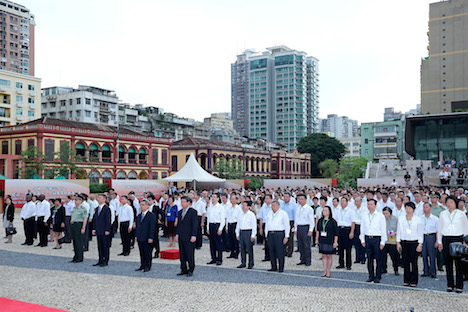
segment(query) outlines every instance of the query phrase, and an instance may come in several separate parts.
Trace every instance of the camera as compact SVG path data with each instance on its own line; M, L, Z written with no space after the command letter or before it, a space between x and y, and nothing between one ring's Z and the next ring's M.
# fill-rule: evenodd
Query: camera
M460 242L454 242L456 243L451 243L449 246L449 250L450 256L455 257L462 257L462 261L464 262L468 262L468 246ZM468 245L468 235L463 238L464 243Z

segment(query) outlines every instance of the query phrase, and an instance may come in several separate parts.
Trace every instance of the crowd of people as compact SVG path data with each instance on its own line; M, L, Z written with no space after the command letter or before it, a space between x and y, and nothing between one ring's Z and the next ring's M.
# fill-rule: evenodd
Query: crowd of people
M414 187L377 186L370 188L288 188L197 191L173 188L159 198L148 192L139 200L133 192L118 195L112 188L108 193L95 195L77 194L68 196L63 202L61 198L46 199L44 195L27 194L20 215L24 225L25 239L23 245L34 245L34 238L39 240L36 246L44 247L55 240L55 249L60 249L63 244L73 242L74 258L69 262L80 263L94 236L97 241L99 260L94 266L108 266L110 248L115 234L119 231L123 250L118 256L128 256L137 242L141 261L138 271L149 272L153 259L160 255L160 234L169 239L169 248L178 243L181 265L179 275L192 276L195 266L195 250L202 247L204 234L209 238L211 260L208 265L222 265L225 251L229 254L228 258L240 259L239 269L254 267L253 244L264 244L264 260L272 263L269 271L284 272L286 258L292 257L296 245L300 256L299 265L310 266L312 261L312 247L316 246L321 256L324 278L330 277L333 264L332 254L338 254L338 269L352 270L353 264L367 264L369 282L380 283L384 273L389 271L386 258L390 255L394 275L400 275L399 268L403 267L403 286L417 287L419 277L418 257L423 256L423 277L437 278L437 272L445 270L447 278L447 291L462 292L464 279L468 272L461 259L450 254L449 245L455 242L463 243L464 236L468 235L467 194L466 190L426 186ZM12 243L12 233L15 205L7 195L4 212L7 243ZM353 246L355 250L354 262L352 258Z

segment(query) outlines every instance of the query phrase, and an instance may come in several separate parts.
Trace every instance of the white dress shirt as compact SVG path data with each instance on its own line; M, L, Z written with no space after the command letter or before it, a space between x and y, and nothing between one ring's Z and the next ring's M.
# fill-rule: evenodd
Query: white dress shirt
M255 215L252 211L248 210L245 214L242 210L242 213L239 217L236 228L236 236L239 237L240 235L240 231L243 230L251 230L252 232L250 237L255 238L257 233L257 223Z
M383 214L375 210L371 215L370 211L363 214L361 220L360 236L359 236L361 243L365 243L365 236L381 236L380 245L385 245L387 238L386 224L386 220Z
M355 219L355 224L357 225L361 225L362 223L362 219L363 215L364 215L369 212L367 208L363 205L361 203L361 207L359 208L356 207L354 210L356 218Z
M258 215L259 219L263 219L263 222L266 223L266 218L268 214L268 213L272 211L271 204L269 205L268 206L265 202L262 206Z
M431 214L430 215L428 219L425 215L424 215L422 219L423 221L423 234L432 234L437 232L438 230L438 226L439 218Z
M353 225L351 224L355 222L356 217L354 212L352 208L347 207L343 209L340 205L338 208L334 209L333 214L334 219L336 220L339 227L350 227Z
M222 204L217 203L216 205L212 205L208 210L207 218L208 224L211 223L220 223L218 230L220 230L224 229L226 217L225 216L225 209L220 205Z
M314 210L307 204L303 206L298 205L296 212L294 226L294 230L297 231L297 227L300 225L309 225L309 232L312 232L314 228L315 224L315 221Z
M120 214L120 202L116 197L114 200L113 198L110 202L111 209L113 208L117 216L121 215Z
M206 202L201 198L195 203L193 208L197 211L197 216L203 216L201 215L206 214Z
M82 205L87 211L87 216L89 216L90 208L90 204L89 206L88 202L84 201L83 200Z
M384 202L383 200L380 202L382 206L382 209L386 207L389 207L392 211L393 212L396 207L394 203L389 199L387 199L387 202Z
M443 243L442 242L442 236L453 236L468 235L468 220L466 215L461 211L456 209L451 213L447 210L441 212L439 217L439 221L438 226L439 224L437 239L439 244Z
M269 211L266 217L266 223L265 230L267 236L269 231L285 231L285 237L289 238L290 226L289 222L289 218L287 214L284 210L278 209L277 213L273 213L273 210Z
M29 202L27 202L24 204L20 213L21 218L25 220L36 216L36 204L35 204L31 201Z
M232 204L230 207L226 207L226 219L228 224L231 223L237 223L239 218L243 212L239 205L232 206Z
M129 229L131 229L133 225L134 221L134 217L133 210L131 206L127 204L123 205L125 206L122 206L121 212L119 216L119 221L120 223L129 221Z
M399 219L401 217L406 216L406 210L403 205L402 205L401 209L396 208L396 209L392 211L392 214Z
M36 221L38 217L44 217L44 222L48 222L47 221L50 217L51 214L50 209L50 202L44 199L43 201L38 203L36 206Z
M402 240L411 241L417 240L419 244L423 244L423 224L421 218L415 215L414 214L410 222L406 216L400 217L398 221L397 234L396 238L397 242L401 242Z
M414 216L415 215L419 217L422 217L424 214L423 206L424 204L421 200L417 205L415 202L416 208L414 212Z
M70 200L69 202L64 204L65 210L65 215L67 216L71 216L73 208L75 207L75 205L74 201Z

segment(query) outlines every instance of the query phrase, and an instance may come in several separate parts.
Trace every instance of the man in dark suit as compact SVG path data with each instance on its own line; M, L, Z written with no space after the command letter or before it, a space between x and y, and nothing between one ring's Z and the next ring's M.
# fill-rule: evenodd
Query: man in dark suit
M181 272L176 275L186 275L189 277L193 275L195 265L194 261L194 257L196 238L199 225L198 220L197 211L190 207L192 204L192 199L187 196L181 197L181 204L183 209L178 212L178 221L176 241L179 243L179 247L181 267ZM188 263L188 269L186 268Z
M111 212L109 207L106 203L106 196L100 193L97 198L99 206L96 209L93 220L93 235L97 235L97 240L99 256L99 262L92 266L98 266L103 267L108 265L109 257L110 236L111 230Z
M149 209L149 202L147 199L143 199L140 203L141 213L136 217L136 221L135 240L137 241L140 253L141 264L139 268L134 271L142 271L146 272L150 271L152 263L152 251L153 247L154 237L156 233L156 216Z
M155 231L154 241L153 245L155 250L154 258L159 258L160 250L159 234L159 230L161 226L163 223L163 219L165 214L164 211L157 206L154 195L149 195L147 198L149 202L150 206L149 210L155 215L157 222L156 228Z

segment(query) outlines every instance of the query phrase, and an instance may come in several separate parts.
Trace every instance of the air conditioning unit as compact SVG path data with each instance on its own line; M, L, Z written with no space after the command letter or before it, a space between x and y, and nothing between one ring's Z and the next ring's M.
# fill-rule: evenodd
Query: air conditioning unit
M2 86L1 88L0 86L0 91L5 92L7 91L7 87Z
M16 90L18 94L23 94L23 90L18 89Z
M25 118L21 115L18 115L17 118L17 120L22 120Z
M32 109L36 109L36 105L35 104L31 104L28 106Z
M22 107L25 105L21 102L17 102L16 105L18 107Z
M36 92L30 92L30 96L36 96Z

